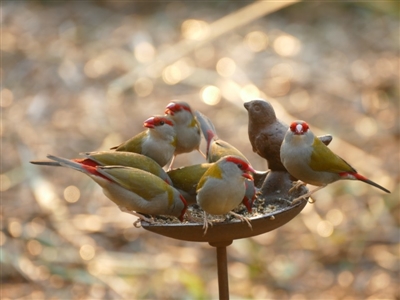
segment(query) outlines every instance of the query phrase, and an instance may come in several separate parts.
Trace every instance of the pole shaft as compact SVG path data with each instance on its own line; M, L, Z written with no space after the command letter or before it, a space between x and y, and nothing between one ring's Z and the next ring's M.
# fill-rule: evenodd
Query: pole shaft
M219 295L219 299L222 300L229 300L229 291L228 272L227 255L227 251L226 246L218 246L217 248L216 246L217 255L218 277Z

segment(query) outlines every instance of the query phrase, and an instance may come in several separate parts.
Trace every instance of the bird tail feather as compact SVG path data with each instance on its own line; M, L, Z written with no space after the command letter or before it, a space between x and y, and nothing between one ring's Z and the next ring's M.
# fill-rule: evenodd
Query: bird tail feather
M366 183L376 187L382 190L387 193L390 193L390 191L378 184L357 173L353 173L352 175L358 180L362 181Z
M213 138L218 138L217 135L215 127L211 120L206 116L200 112L199 111L195 111L196 118L200 124L200 128L204 136L204 137L207 141L212 139Z
M63 166L58 162L54 161L30 161L30 163L37 165L50 166L54 166L59 167Z

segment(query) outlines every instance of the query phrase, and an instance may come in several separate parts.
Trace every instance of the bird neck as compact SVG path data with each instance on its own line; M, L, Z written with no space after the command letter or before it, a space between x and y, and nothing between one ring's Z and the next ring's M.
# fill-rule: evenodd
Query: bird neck
M169 141L174 141L176 137L176 134L173 128L172 127L170 128L162 128L164 129L160 131L154 130L150 130L150 135L154 137L155 138L164 140Z

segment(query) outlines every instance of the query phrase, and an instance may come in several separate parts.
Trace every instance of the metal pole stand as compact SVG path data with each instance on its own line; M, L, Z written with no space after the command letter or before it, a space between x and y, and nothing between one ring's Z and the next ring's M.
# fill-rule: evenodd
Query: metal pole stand
M219 299L222 300L229 300L229 285L228 274L227 251L227 245L228 247L231 243L232 245L232 239L231 241L221 242L209 242L209 243L212 247L216 247L217 255L218 280L219 294Z

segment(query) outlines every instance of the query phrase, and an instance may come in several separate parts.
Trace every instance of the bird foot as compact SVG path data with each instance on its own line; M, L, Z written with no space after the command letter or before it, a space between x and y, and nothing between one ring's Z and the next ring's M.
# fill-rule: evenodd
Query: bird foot
M325 187L327 185L322 185L324 186L320 186L311 191L310 191L299 197L294 199L292 202L292 206L301 201L302 199L306 200L308 198L314 193L319 190ZM315 203L315 200L310 198L308 201L310 203Z
M297 182L293 183L293 187L290 189L289 189L288 193L290 194L294 191L301 187L301 186L305 186L306 184L306 183L299 180Z
M155 222L153 218L148 218L141 214L127 209L126 207L119 207L121 211L135 216L138 217L138 220L137 220L133 223L134 227L139 228L141 227L141 221L144 221L150 224L154 224Z
M306 200L310 195L309 196L310 192L307 193L299 197L294 199L291 204L292 206L303 200Z
M173 155L173 156L169 164L167 169L165 170L168 172L172 170L172 167L175 160L176 155Z
M199 217L194 216L192 212L188 210L187 210L185 214L185 215L184 219L189 222L192 223L198 223L202 222L202 219Z
M246 222L251 229L252 229L251 220L248 218L236 213L232 211L231 211L228 213L239 219L243 222Z
M204 234L202 235L206 235L208 228L209 223L212 227L213 225L213 223L207 219L207 214L208 213L204 212L204 217L203 226Z
M207 159L207 156L199 149L198 148L199 153L206 159Z

